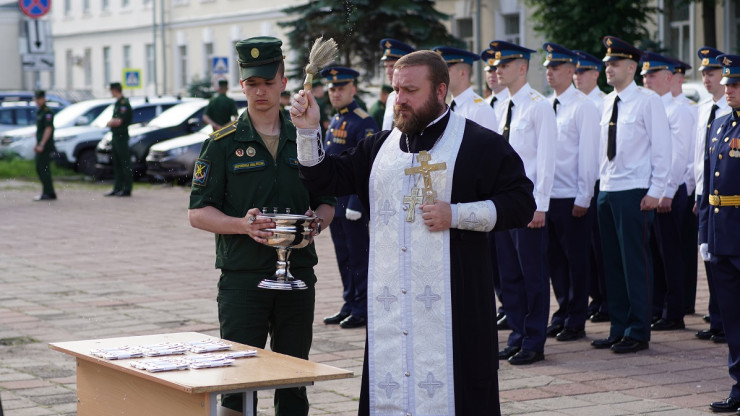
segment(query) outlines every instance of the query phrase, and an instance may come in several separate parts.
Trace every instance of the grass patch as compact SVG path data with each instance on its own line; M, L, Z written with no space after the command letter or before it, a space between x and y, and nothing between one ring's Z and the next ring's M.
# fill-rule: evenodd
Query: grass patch
M25 160L18 157L14 157L5 155L0 158L0 179L34 180L38 179L35 168L35 160ZM64 176L78 176L80 175L70 169L59 167L53 161L51 164L52 178Z

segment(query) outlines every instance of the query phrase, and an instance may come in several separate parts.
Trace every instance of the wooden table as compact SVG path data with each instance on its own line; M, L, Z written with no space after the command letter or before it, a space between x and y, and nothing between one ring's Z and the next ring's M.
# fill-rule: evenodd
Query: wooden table
M207 369L172 371L153 373L131 367L131 361L142 359L108 360L92 356L89 351L98 348L113 348L125 345L134 346L170 342L189 342L216 338L193 332L52 343L49 348L77 357L77 416L131 415L135 416L158 415L186 416L195 415L216 415L218 411L217 395L227 393L242 393L244 397L244 415L253 415L253 392L258 390L306 386L318 381L352 378L353 372L229 341L234 350L257 349L257 356L237 359L233 366Z

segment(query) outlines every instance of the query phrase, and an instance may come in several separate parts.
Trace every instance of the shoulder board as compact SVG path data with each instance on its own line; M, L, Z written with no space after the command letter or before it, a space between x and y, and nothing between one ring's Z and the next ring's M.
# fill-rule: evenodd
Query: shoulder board
M475 104L481 105L485 103L485 100L482 98L478 96L474 96L473 100Z
M539 101L544 99L544 97L536 91L531 91L530 90L529 95L532 101Z
M371 116L367 113L367 112L362 109L358 107L353 110L354 113L363 119L364 119Z
M233 121L224 127L208 135L212 140L216 141L230 134L235 132L237 128L238 119Z

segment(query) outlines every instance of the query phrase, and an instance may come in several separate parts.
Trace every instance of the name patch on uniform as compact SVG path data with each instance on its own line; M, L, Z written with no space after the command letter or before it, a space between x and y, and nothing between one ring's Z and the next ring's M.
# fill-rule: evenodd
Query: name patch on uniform
M201 159L197 159L194 168L192 183L195 186L206 186L210 170L210 162L206 160Z
M251 170L260 169L265 167L265 160L260 160L258 161L254 161L239 163L234 163L233 168L234 172L237 172Z

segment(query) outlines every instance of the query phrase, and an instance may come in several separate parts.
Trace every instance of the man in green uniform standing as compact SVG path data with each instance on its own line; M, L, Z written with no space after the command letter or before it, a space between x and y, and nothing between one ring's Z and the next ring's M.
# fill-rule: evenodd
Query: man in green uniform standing
M204 122L211 125L214 131L218 130L222 128L232 121L232 117L238 117L238 111L236 102L232 99L225 95L228 90L228 82L224 79L218 80L218 90L216 95L211 98L204 112L203 119Z
M381 87L381 91L379 100L374 103L370 108L369 112L375 121L378 126L382 125L384 115L386 107L386 103L389 95L393 90L389 85L385 84L384 83Z
M308 289L284 291L258 288L259 281L274 274L277 257L276 249L263 244L272 233L263 230L276 226L272 219L260 215L262 207L281 213L314 214L318 217L313 226L318 232L329 225L334 214L335 199L311 194L299 180L295 128L280 110L280 94L286 87L281 41L272 37L256 37L240 41L235 45L240 69L240 84L249 104L238 120L215 132L205 141L194 169L188 217L193 227L216 233L216 268L221 269L217 296L221 338L264 349L269 334L273 351L307 360L312 341L316 277L312 268L318 263L314 244L291 253L291 273L308 285ZM305 387L275 390L275 415L308 415L309 406ZM224 397L222 404L234 410L244 410L240 394Z
M113 190L103 195L108 196L130 197L132 192L133 175L130 156L128 127L131 123L133 114L128 98L123 97L121 83L114 82L110 84L110 93L116 100L114 106L112 119L106 125L111 128L112 138L112 160L114 168L114 186Z
M56 195L54 190L50 166L50 162L51 154L55 149L53 136L54 132L53 120L54 116L46 104L45 91L39 90L34 93L34 99L38 108L36 116L36 146L34 146L36 171L43 187L42 194L34 198L35 201L50 200L56 200Z

